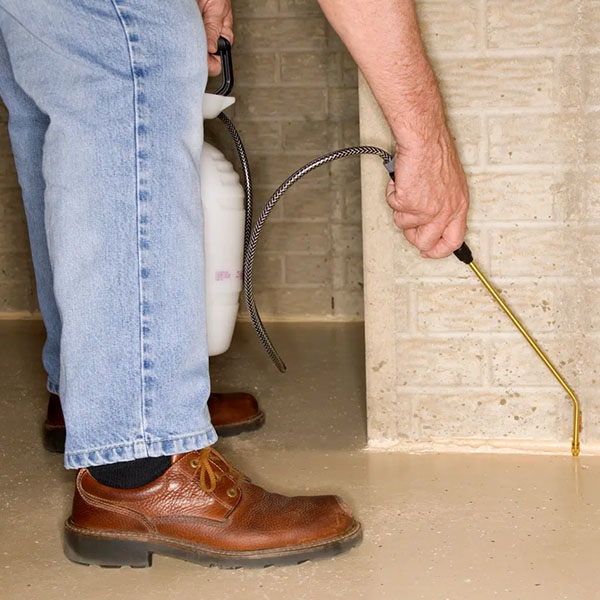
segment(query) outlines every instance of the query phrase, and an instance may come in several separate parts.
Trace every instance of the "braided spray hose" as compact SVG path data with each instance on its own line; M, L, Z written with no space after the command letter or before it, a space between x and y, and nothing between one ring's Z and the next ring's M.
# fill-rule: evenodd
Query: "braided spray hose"
M233 123L222 111L218 116L226 128L233 140L236 148L242 169L243 180L245 195L245 220L244 243L244 254L249 241L252 228L253 212L253 193L250 168L246 152L240 135Z
M284 181L274 193L264 207L253 227L253 199L251 175L248 159L241 137L233 123L224 113L220 113L218 117L226 127L234 142L242 169L243 186L245 191L245 212L243 286L245 299L251 321L259 339L279 371L286 372L286 366L275 348L266 331L255 302L252 276L257 244L263 228L272 210L285 192L305 175L314 170L333 161L347 157L363 155L379 155L386 164L393 160L393 156L383 149L372 146L360 146L344 148L319 157L311 161L299 169Z
M244 294L251 321L260 340L268 354L280 372L286 372L286 366L275 348L266 331L255 303L252 278L254 262L257 244L263 228L272 210L285 192L305 175L314 170L333 161L347 157L363 155L376 155L382 158L385 164L393 159L392 155L380 148L372 146L356 146L342 149L326 154L311 161L299 169L286 179L274 193L264 207L252 229L248 244L245 249L243 274Z

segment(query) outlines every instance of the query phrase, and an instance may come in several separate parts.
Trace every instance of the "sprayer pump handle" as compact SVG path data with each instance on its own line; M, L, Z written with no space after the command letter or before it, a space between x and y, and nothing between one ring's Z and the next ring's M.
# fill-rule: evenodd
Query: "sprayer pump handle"
M215 54L221 56L222 72L221 70L222 79L222 83L218 90L214 92L217 95L227 96L231 93L234 83L233 67L231 47L231 43L224 37L220 35L218 42L218 48Z
M473 256L471 251L467 244L464 241L460 248L454 251L454 255L462 262L466 264L470 264L473 260ZM393 158L389 161L384 163L384 166L388 172L389 176L393 181L395 178L395 159Z

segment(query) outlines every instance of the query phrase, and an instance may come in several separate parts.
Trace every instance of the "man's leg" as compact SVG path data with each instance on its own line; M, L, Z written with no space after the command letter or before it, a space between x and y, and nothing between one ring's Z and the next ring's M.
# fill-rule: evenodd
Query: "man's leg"
M149 566L153 552L221 566L286 564L339 553L361 541L361 527L336 496L287 498L258 488L208 446L215 439L206 408L208 380L203 301L202 228L197 166L202 142L201 102L206 74L204 32L195 0L39 0L34 7L21 5L21 0L0 0L0 28L7 44L15 80L48 119L43 148L45 225L56 300L62 322L60 384L68 426L66 466L97 466L79 470L71 516L65 525L65 552L73 561L111 566ZM142 484L127 463L147 463L148 484Z
M45 223L56 298L62 320L60 389L68 430L65 464L70 468L172 454L204 447L216 440L206 407L209 389L204 317L201 207L197 166L202 144L202 99L206 77L204 30L195 1L182 0L166 3L156 0L42 0L34 5L13 0L1 0L0 27L7 44L16 82L49 119L44 141Z
M47 449L64 452L65 430L64 421L59 399L60 347L61 325L53 289L52 275L44 223L44 195L45 185L42 173L42 147L49 119L15 81L4 39L0 35L0 93L10 112L9 131L26 213L37 287L38 300L47 333L42 356L44 366L48 375L47 387L50 392L47 417L44 429L44 442ZM243 393L230 394L211 394L208 405L211 421L220 437L258 429L264 423L264 414L253 396Z
M15 81L4 38L0 35L0 94L9 111L9 121L8 128L26 215L39 304L47 334L42 356L44 366L48 375L47 387L50 393L58 394L60 363L60 318L53 291L52 273L49 259L44 221L44 192L45 186L42 174L42 150L44 138L49 121L48 116L41 112L34 102L19 86Z

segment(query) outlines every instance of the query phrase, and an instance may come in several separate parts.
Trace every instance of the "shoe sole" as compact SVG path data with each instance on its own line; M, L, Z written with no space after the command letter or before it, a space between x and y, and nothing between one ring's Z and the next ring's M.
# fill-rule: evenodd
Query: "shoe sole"
M231 437L246 432L255 431L263 426L265 422L265 414L261 410L258 414L248 420L230 424L227 425L215 426L215 431L219 437Z
M359 522L346 533L336 538L311 545L256 551L237 551L216 550L188 542L166 538L145 539L135 535L113 537L105 532L95 531L79 528L67 521L64 532L64 553L71 562L88 566L95 565L107 568L119 568L123 566L129 566L133 568L146 568L152 566L152 558L154 554L180 559L205 566L226 569L253 568L261 568L299 564L308 561L333 557L349 550L360 543L362 539L362 529Z
M265 414L261 411L252 418L245 421L215 427L215 431L219 437L229 437L241 434L241 433L254 431L262 427L265 422ZM65 427L57 427L44 425L43 434L43 444L45 449L50 452L57 453L64 453L66 432Z

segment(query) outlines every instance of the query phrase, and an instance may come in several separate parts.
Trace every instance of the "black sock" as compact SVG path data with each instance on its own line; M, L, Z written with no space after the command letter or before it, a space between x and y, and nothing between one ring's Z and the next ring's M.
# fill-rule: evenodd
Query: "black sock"
M130 461L91 467L87 468L91 474L96 480L104 485L116 488L127 489L139 487L152 481L164 473L171 465L171 456L162 456L139 459Z

